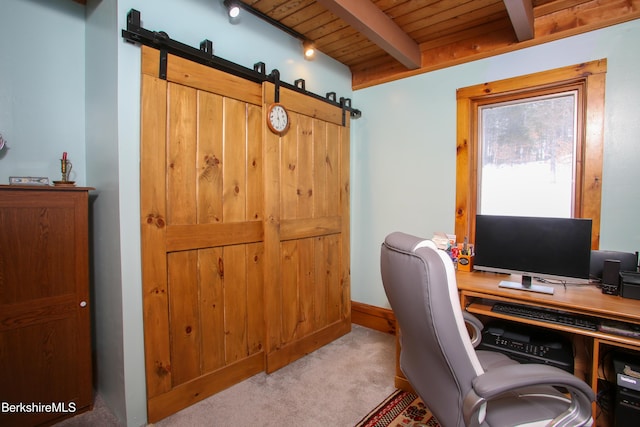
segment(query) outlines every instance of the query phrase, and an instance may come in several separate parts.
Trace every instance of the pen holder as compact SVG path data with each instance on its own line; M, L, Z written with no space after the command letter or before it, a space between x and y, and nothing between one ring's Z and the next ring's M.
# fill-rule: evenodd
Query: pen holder
M461 271L465 271L469 272L473 270L473 264L474 256L472 255L459 255L458 258L457 268Z
M69 160L65 159L60 159L61 165L61 170L62 182L69 182L70 173L72 169L72 164Z

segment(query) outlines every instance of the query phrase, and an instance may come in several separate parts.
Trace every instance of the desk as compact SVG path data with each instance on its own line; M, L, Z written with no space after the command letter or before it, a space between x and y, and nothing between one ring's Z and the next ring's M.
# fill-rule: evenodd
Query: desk
M640 300L636 300L603 294L601 290L592 285L567 285L566 291L562 285L554 285L555 293L550 295L510 289L498 288L499 280L521 281L521 277L482 272L466 272L458 271L456 275L460 298L461 306L481 319L498 318L520 323L534 325L563 332L572 339L576 350L574 374L587 382L598 393L598 380L613 377L613 373L605 371L608 367L600 363L603 355L608 351L615 348L629 349L640 352L640 339L549 323L491 312L491 304L498 301L539 306L592 316L602 319L609 319L631 323L640 324ZM395 383L398 388L410 390L410 386L397 365ZM597 419L597 425L607 425L606 421ZM594 402L594 419L596 419L596 406ZM397 356L401 348L398 343Z

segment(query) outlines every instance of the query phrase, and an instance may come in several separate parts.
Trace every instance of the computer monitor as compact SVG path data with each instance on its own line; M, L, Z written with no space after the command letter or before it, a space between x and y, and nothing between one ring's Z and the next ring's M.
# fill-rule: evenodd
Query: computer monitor
M522 275L522 283L503 281L498 286L551 294L555 291L553 287L530 283L533 277L562 280L589 279L592 220L588 219L482 215L477 215L476 222L474 269L493 272Z

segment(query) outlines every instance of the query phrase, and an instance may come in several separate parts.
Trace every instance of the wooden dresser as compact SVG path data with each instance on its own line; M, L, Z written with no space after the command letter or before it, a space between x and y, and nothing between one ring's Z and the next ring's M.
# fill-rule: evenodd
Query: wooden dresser
M88 193L92 188L68 187L36 187L0 186L0 406L0 425L21 426L47 425L92 408L92 381L89 288Z

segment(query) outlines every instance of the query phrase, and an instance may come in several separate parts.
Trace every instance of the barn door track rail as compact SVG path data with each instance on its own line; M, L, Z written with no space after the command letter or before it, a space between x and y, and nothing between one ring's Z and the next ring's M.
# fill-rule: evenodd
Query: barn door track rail
M328 92L325 97L306 90L304 79L298 79L292 84L281 81L279 77L280 73L276 68L270 73L266 74L266 67L264 62L257 62L252 69L240 65L214 55L212 41L205 39L200 44L200 48L195 48L174 40L164 31L151 31L141 27L140 12L132 8L127 15L127 28L122 30L122 37L129 43L144 45L158 49L161 53L159 77L166 80L166 58L169 53L219 70L255 82L260 83L267 81L274 83L277 89L283 87L325 102L343 109L343 126L346 122L345 117L347 113L353 118L360 118L362 114L360 110L351 107L351 99L342 97L338 100L335 92Z

